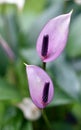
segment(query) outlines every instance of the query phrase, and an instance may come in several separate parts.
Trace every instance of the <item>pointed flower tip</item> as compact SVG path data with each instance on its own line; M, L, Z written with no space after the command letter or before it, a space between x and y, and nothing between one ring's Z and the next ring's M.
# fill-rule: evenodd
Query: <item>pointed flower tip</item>
M67 15L69 15L69 16L71 20L71 16L73 12L73 8Z
M26 63L22 63L26 66L28 65Z
M23 63L27 68L29 65L25 63Z
M71 15L72 15L73 11L73 9L68 13Z
M30 94L33 102L38 108L44 108L52 101L54 94L54 89L53 84L50 78L46 72L42 69L39 67L33 65L29 65L29 69L26 69L28 80Z
M43 62L49 62L54 60L59 57L59 56L62 52L64 49L66 45L69 31L69 26L72 12L74 11L72 9L69 13L62 15L59 16L50 20L45 26L41 32L37 40L37 48L36 46L38 54Z

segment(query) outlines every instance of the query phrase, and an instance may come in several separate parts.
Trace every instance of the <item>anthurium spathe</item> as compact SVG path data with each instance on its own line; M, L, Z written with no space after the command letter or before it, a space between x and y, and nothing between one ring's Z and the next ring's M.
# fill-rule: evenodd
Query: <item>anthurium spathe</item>
M56 59L61 53L63 50L66 44L68 36L69 28L70 21L71 17L72 11L70 13L61 15L57 17L50 20L45 26L41 32L38 38L37 43L37 51L39 55L43 62L49 62Z
M42 69L41 68L34 65L26 65L26 70L28 79L29 87L30 94L33 102L38 108L43 108L47 106L52 100L54 95L54 89L53 84L50 78L46 72Z

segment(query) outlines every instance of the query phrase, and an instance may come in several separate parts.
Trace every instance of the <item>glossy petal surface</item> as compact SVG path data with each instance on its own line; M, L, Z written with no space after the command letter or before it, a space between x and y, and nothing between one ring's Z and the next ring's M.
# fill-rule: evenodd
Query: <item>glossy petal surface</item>
M70 21L71 17L72 11L70 13L62 15L59 16L50 20L45 26L41 32L38 38L37 43L37 51L39 55L43 62L49 62L56 59L61 53L63 50L66 44L68 36L69 28ZM48 41L47 39L48 37ZM46 45L43 45L44 44Z
M37 107L39 108L43 108L45 107L52 101L54 93L54 89L53 84L50 78L46 72L42 69L39 67L32 65L26 65L26 68L28 80L30 93L32 100ZM49 91L48 89L46 90L45 90L48 85L49 82ZM48 96L45 98L47 99L45 99L44 95L45 97L47 93ZM46 85L44 84L47 83Z

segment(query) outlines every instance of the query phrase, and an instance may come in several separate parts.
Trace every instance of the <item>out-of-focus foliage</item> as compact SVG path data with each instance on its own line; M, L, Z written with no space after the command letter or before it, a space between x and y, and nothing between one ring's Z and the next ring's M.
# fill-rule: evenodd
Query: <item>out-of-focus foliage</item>
M48 22L47 21L56 16L65 13L70 12L73 8L72 21L71 19L70 31L68 40L67 45L65 50L59 58L53 62L47 64L47 71L51 77L53 81L55 88L55 95L53 100L51 104L46 108L46 112L49 119L54 130L81 130L81 74L81 5L76 4L73 0L27 0L25 3L24 7L22 10L18 10L16 6L14 5L7 5L9 4L0 5L0 34L7 43L12 50L15 56L15 58L11 60L4 49L1 44L1 39L0 42L0 130L38 130L43 130L47 129L47 127L42 117L38 120L32 123L28 120L25 119L23 113L17 107L17 103L18 103L25 97L29 97L29 92L25 69L24 62L31 64L42 66L41 60L39 58L36 51L36 41L39 34L44 25Z

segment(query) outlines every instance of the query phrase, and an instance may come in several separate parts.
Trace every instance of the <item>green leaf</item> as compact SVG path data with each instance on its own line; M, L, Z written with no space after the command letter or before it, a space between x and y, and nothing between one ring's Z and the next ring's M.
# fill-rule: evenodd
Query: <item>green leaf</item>
M23 130L33 130L33 127L31 122L28 122L24 125Z
M39 0L39 4L37 4L38 2L38 0L30 0L32 1L27 1L25 5L26 12L29 11L29 12L40 13L44 8L44 7L46 0Z
M81 111L80 113L81 109L81 104L74 104L73 109L72 107L72 111L73 115L78 119L79 122L81 119Z
M80 104L81 102L81 71L78 78L79 78L80 85L79 96Z
M34 48L32 49L23 49L20 51L20 55L28 62L26 63L35 64L39 64L41 60L40 59L37 54L36 50Z
M23 120L23 116L21 112L19 111L14 107L8 106L10 107L7 107L5 112L4 117L2 124L2 129L0 130L7 130L5 129L14 130L20 130L21 129Z
M5 107L2 101L0 101L0 125L1 125L3 121L3 117L5 112Z
M71 66L66 62L65 62L59 58L58 57L58 61L57 59L54 64L52 64L50 69L53 76L53 80L56 81L56 82L63 91L69 95L69 97L73 97L72 98L79 101L79 94L78 96L80 89L80 84L77 76L75 72Z
M55 86L55 93L54 98L52 102L49 106L56 106L69 104L74 102L73 99L68 96L70 95L68 95L57 86Z
M81 56L81 15L77 16L79 17L76 17L71 25L70 31L69 38L67 46L67 55L72 58L77 58L75 57Z
M18 47L18 27L16 19L16 14L14 13L10 14L5 15L4 19L5 23L5 25L4 26L7 38L5 39L7 40L9 45L12 47L15 52L15 54L16 54L18 50L17 51ZM7 32L7 30L8 30L8 31Z
M61 122L54 122L53 127L53 129L58 130L73 130L72 126L70 124Z
M0 100L12 100L13 98L13 100L17 99L21 99L21 97L19 92L17 88L15 87L14 87L6 82L5 81L5 80L0 79Z
M34 45L36 45L36 41L39 34L42 29L47 22L52 18L53 18L61 13L62 11L63 4L59 4L57 3L55 4L54 4L47 9L40 15L38 16L32 25L28 33L28 37L29 43L32 43L32 47Z
M80 72L81 70L81 59L74 59L74 61L73 59L71 63L73 68L78 72Z
M24 61L23 61L19 59L20 60L17 60L15 68L16 75L17 81L17 85L20 92L23 97L27 97L28 96L29 98L29 92L27 79L26 70L24 63Z
M8 58L4 50L0 44L0 76L5 74L8 66L9 65L8 62L9 64ZM3 59L2 57L3 55Z
M31 27L33 23L37 17L37 15L33 13L29 12L27 12L22 14L21 14L17 16L19 27L24 34L28 34L27 33Z

